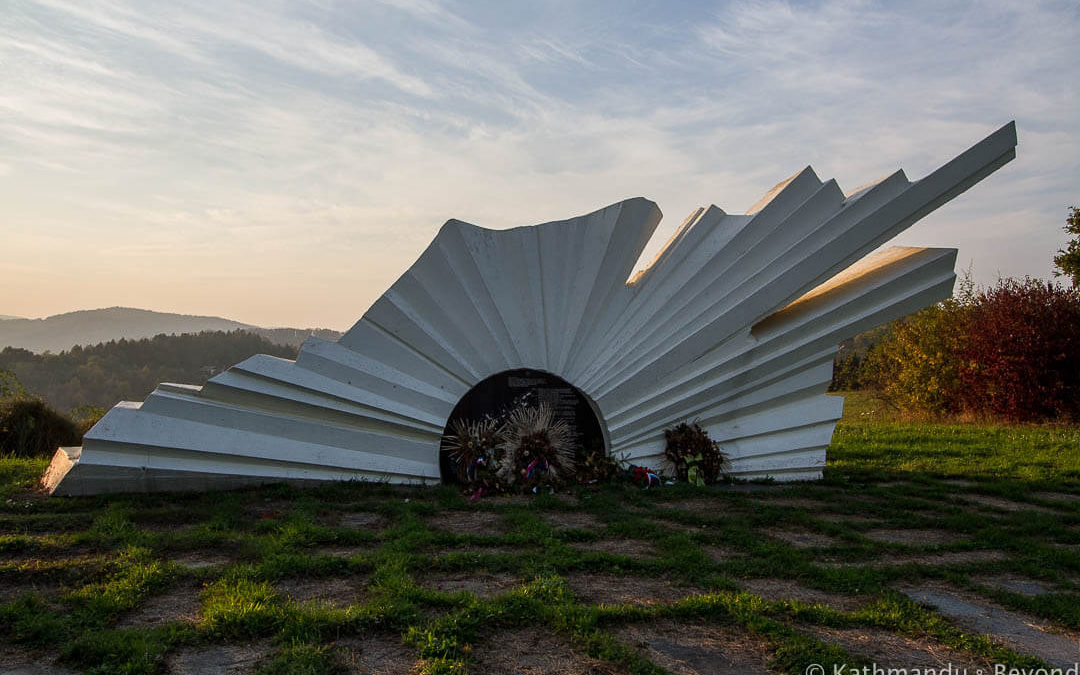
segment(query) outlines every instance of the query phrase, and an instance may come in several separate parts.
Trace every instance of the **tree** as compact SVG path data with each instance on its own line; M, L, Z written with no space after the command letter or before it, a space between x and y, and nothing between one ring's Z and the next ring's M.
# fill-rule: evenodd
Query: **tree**
M1080 287L1080 209L1070 206L1070 213L1066 220L1065 230L1067 234L1078 235L1069 241L1066 249L1059 249L1058 254L1053 258L1054 265L1059 269L1054 271L1056 276L1066 276L1071 278L1074 287Z

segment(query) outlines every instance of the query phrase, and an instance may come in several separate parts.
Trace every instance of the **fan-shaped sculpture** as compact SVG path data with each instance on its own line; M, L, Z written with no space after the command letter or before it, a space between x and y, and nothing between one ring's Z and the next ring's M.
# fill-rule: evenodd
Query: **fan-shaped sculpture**
M357 479L432 484L440 480L439 449L451 412L472 387L495 374L523 369L547 372L573 385L592 403L609 451L622 460L661 465L665 428L694 419L729 453L733 475L787 480L819 478L843 399L825 395L838 343L860 332L949 297L954 281L955 249L891 248L864 259L872 250L1015 157L1016 135L1010 123L927 177L910 183L901 171L845 197L835 181L821 182L809 167L776 187L746 215L729 215L715 206L694 211L647 269L628 279L662 215L654 203L637 197L574 219L495 232L451 219L421 256L337 343L309 338L294 362L259 354L197 386L162 384L142 403L120 402L85 436L83 448L60 449L45 478L55 494L202 489L268 481L300 482Z

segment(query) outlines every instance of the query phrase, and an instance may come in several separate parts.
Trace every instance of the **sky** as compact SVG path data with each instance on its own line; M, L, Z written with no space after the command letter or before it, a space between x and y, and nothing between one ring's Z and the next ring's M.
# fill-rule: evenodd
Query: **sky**
M1064 2L866 2L857 0L720 2L381 0L235 3L226 1L5 0L0 16L0 314L35 318L81 309L117 306L220 316L260 325L346 329L405 271L450 217L495 229L570 218L636 195L655 200L665 214L645 261L696 206L715 205L742 214L775 184L807 166L848 191L903 167L910 179L920 178L1010 120L1018 122L1018 159L912 227L892 244L958 247L958 267L984 286L1003 276L1052 277L1052 255L1068 241L1063 228L1069 205L1080 205L1080 3Z

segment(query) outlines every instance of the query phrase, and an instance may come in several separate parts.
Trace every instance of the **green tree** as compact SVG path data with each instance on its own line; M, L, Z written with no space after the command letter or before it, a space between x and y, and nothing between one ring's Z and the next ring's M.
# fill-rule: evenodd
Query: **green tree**
M25 391L14 372L4 369L0 369L0 398L12 396L25 395Z
M1080 209L1070 206L1070 213L1067 218L1064 228L1067 234L1076 235L1068 243L1066 249L1058 249L1058 254L1053 258L1054 265L1059 269L1055 270L1055 276L1068 276L1075 287L1080 287Z

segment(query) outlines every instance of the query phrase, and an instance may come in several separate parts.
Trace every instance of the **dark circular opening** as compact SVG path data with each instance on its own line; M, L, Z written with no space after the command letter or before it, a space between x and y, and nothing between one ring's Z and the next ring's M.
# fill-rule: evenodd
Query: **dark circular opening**
M604 433L599 419L591 403L581 391L560 377L543 371L527 369L518 369L502 372L482 380L466 393L454 408L445 427L440 452L440 464L441 476L444 483L457 483L458 479L446 445L446 435L453 433L453 423L457 420L480 420L489 417L501 420L512 410L520 405L546 403L550 406L556 419L567 421L571 428L579 451L605 448Z

